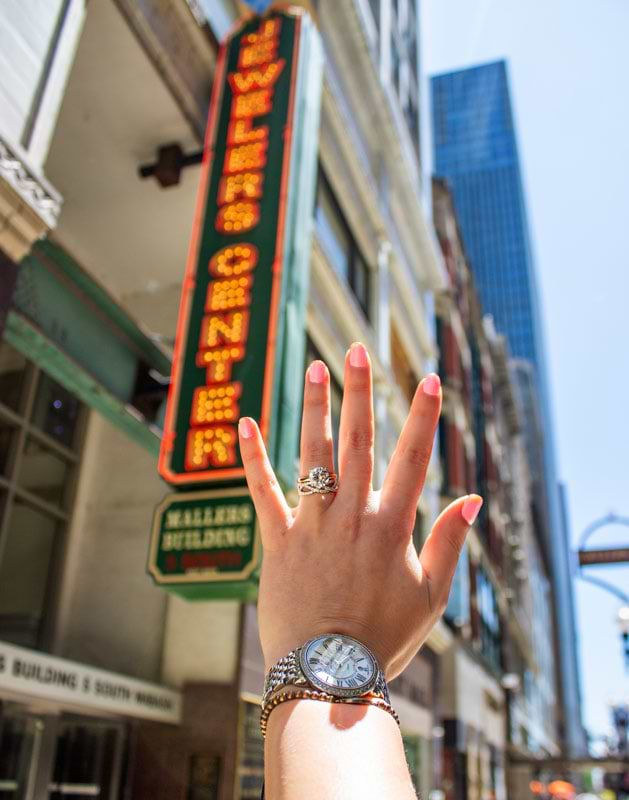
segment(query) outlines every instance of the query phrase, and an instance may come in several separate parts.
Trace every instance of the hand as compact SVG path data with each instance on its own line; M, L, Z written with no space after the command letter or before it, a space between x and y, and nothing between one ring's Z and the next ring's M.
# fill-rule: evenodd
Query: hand
M418 386L408 416L392 456L380 492L372 488L374 426L371 363L364 345L355 342L346 355L343 398L339 436L339 492L301 496L296 508L289 507L271 467L258 426L251 418L241 418L239 428L240 447L250 491L259 520L264 554L261 572L258 607L260 638L267 670L281 657L317 634L336 632L353 636L371 648L389 680L400 674L413 657L445 609L452 579L464 539L483 502L476 494L457 499L442 512L418 556L412 540L416 510L430 458L441 406L441 391L438 376L429 374ZM318 464L334 471L330 410L329 372L322 361L314 361L306 372L301 440L301 476Z

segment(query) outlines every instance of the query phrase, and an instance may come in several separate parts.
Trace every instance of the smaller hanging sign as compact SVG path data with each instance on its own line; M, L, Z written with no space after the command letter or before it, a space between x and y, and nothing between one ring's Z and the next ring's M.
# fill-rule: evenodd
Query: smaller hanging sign
M148 570L156 583L173 593L190 600L208 600L216 597L252 600L256 598L256 585L250 579L259 565L261 553L260 537L253 503L245 486L231 489L169 494L155 510L149 555Z

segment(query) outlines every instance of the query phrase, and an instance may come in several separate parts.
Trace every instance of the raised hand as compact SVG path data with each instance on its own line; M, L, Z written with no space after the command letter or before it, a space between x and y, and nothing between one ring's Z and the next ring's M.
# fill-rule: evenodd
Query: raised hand
M438 376L430 374L419 383L408 416L392 456L380 492L372 488L374 430L371 363L364 345L355 342L346 354L343 398L339 436L339 489L334 493L300 496L297 507L289 507L271 467L258 426L252 418L241 418L239 426L240 447L249 487L259 519L264 553L260 582L258 606L260 637L267 670L280 657L317 634L336 632L351 635L371 647L389 680L398 675L413 657L445 609L455 568L467 532L483 502L478 495L463 496L449 505L438 518L419 554L411 540L417 505L424 484L441 407L441 389ZM306 372L300 454L301 476L317 465L334 472L331 426L329 373L323 361L314 361Z

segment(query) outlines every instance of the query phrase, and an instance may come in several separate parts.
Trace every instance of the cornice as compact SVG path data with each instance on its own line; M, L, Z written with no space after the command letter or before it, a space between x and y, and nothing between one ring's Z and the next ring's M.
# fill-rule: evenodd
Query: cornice
M18 263L29 253L33 243L44 236L48 231L56 226L62 203L62 198L38 172L29 165L27 154L0 136L0 247L9 258Z
M61 196L44 178L40 173L29 165L27 155L19 146L12 144L0 134L0 178L12 188L15 192L40 218L45 226L50 229L56 227L62 204Z

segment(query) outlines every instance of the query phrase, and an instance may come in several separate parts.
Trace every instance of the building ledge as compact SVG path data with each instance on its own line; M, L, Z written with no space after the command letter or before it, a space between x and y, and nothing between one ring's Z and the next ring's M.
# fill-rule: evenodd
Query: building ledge
M33 243L55 227L61 210L62 198L37 170L30 166L27 154L19 147L0 135L0 248L17 263L28 253Z

